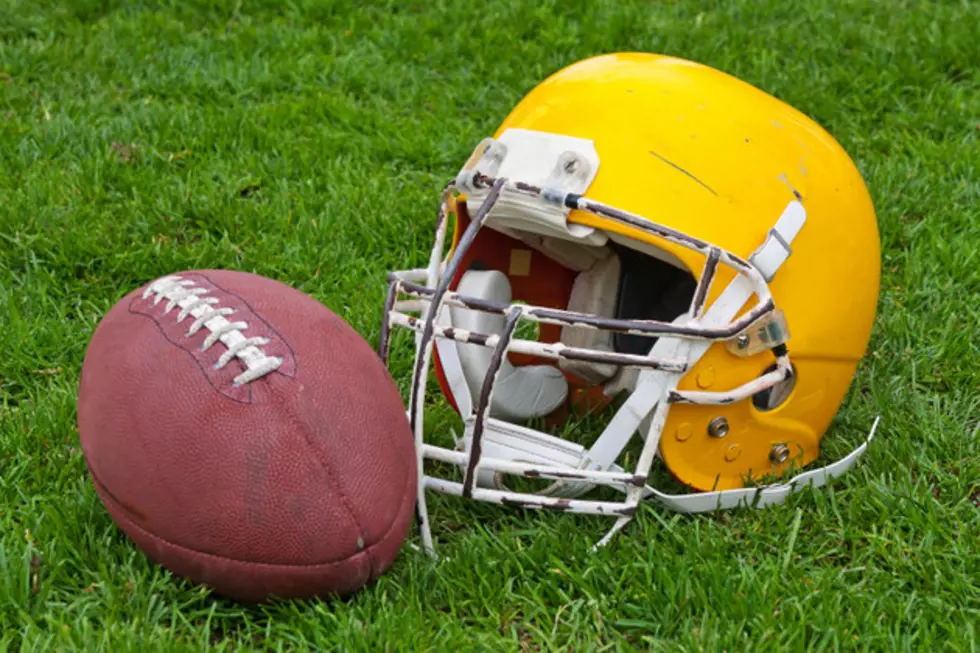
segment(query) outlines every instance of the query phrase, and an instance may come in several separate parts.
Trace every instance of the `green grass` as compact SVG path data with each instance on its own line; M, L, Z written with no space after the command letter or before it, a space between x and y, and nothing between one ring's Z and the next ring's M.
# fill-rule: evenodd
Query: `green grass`
M219 648L580 650L635 647L661 650L978 650L980 646L980 253L980 5L968 0L934 3L853 1L603 2L325 2L151 3L0 1L0 650L81 649L131 650ZM685 518L647 505L623 536L595 555L588 550L609 522L595 518L521 512L447 499L431 500L444 559L436 563L407 548L389 574L349 600L246 607L212 597L154 566L114 527L87 478L75 428L75 393L85 346L100 317L122 295L153 277L183 269L218 265L278 278L318 298L376 343L385 271L426 261L438 189L524 93L550 72L589 55L616 50L663 51L732 72L798 107L829 129L858 163L874 197L882 233L883 283L872 346L825 447L827 459L846 452L878 413L884 417L879 437L860 465L826 491L807 491L770 510Z

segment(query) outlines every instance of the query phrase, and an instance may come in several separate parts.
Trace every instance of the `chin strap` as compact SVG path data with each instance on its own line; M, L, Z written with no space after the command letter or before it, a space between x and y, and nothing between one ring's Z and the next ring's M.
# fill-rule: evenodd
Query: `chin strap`
M880 415L875 420L869 433L864 442L842 459L820 468L801 473L786 482L753 488L744 488L687 495L674 495L663 493L648 486L644 493L645 497L651 496L674 511L684 513L698 513L742 507L762 508L783 503L789 495L806 487L820 487L849 470L864 453L874 436L880 421Z
M790 495L807 487L819 488L848 471L866 451L876 432L881 418L877 416L865 441L843 458L827 466L801 473L786 482L751 488L744 488L686 495L666 494L647 485L643 490L643 498L652 498L673 511L688 514L740 508L763 508L784 503ZM603 547L632 519L628 518L619 518L607 534L593 548Z

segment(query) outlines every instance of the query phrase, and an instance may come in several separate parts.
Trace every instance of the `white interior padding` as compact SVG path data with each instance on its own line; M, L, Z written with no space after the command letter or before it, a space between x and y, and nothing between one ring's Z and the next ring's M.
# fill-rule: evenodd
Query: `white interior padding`
M570 294L568 310L612 319L615 313L621 266L619 257L614 254L594 264L592 268L577 275ZM607 351L613 351L613 333L589 328L564 326L561 332L561 342L570 347ZM618 370L617 365L585 361L562 359L559 363L562 370L593 384L600 384L612 377Z
M491 400L490 415L499 419L519 421L548 415L564 403L567 393L567 381L560 370L550 365L543 365L515 367L505 358L502 362ZM463 276L456 291L459 295L474 297L507 304L512 303L510 281L502 272L494 270L486 271L469 270ZM493 355L491 348L478 345L459 343L457 348L460 365L475 407ZM488 334L501 334L506 317L454 306L450 310L453 325L465 330Z
M520 181L549 189L555 192L585 194L595 177L600 163L594 143L590 140L564 135L509 127L497 140L499 150L505 154L502 158L482 159L476 163L476 169L486 175ZM569 208L559 203L548 202L505 188L487 217L486 224L492 228L506 228L595 245L604 245L607 240L606 234L591 227L568 222ZM475 188L467 193L467 209L470 215L476 214L489 192L487 188Z

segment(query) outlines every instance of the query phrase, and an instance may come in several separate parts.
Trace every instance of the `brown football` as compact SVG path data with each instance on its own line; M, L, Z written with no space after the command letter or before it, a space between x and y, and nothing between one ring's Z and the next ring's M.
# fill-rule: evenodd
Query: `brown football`
M381 575L392 564L410 529L416 498L416 459L413 440L400 394L377 355L355 330L323 305L295 289L263 277L240 272L207 270L184 272L159 279L129 294L112 308L95 331L84 360L78 399L78 422L82 448L95 488L115 522L149 557L179 575L240 601L349 594Z

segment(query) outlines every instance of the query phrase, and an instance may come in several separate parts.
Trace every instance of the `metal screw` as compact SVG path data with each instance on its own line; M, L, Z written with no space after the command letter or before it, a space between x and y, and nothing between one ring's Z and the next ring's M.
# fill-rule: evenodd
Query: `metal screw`
M729 427L728 420L724 417L717 417L712 419L708 426L708 433L711 437L718 438L724 438L729 432Z
M747 334L743 334L738 336L736 342L739 349L743 350L747 349L750 343L750 338Z
M564 164L563 168L565 172L569 174L573 174L577 169L577 159L571 159Z
M784 462L789 459L791 453L789 447L785 444L778 444L772 447L769 458L771 462L779 464Z

